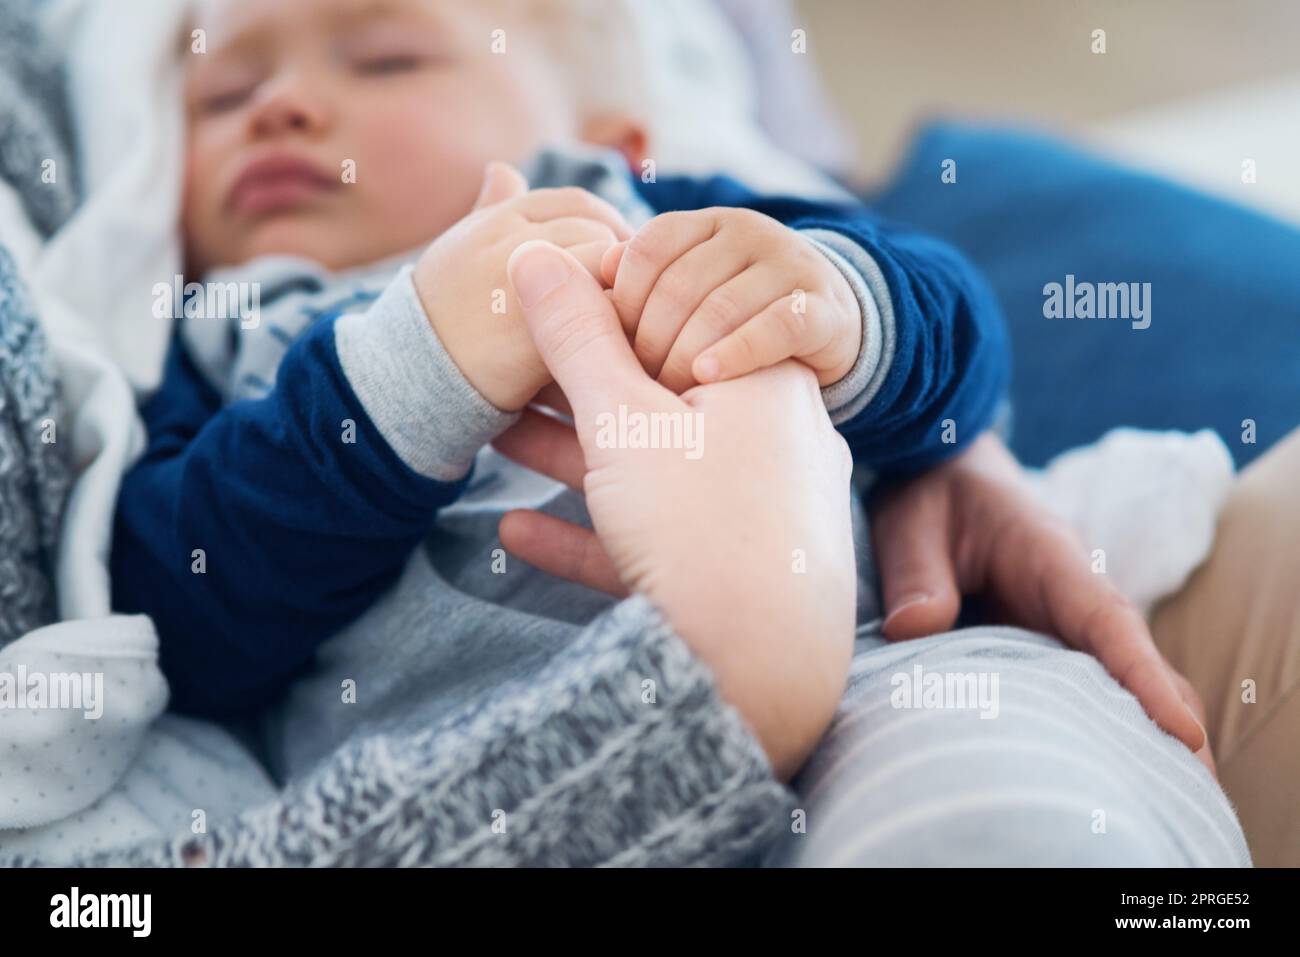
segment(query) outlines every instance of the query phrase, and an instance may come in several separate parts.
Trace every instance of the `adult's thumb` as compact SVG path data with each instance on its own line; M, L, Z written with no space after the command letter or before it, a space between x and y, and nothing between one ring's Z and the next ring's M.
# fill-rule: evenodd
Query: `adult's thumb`
M651 392L660 391L635 357L610 299L589 272L568 252L540 239L521 244L508 260L507 271L538 352L572 406L579 431L598 413L615 410L620 403L636 404L651 400Z
M492 161L487 164L482 185L474 206L475 210L528 193L529 186L526 180L520 172L506 162Z
M875 515L872 528L885 607L884 633L889 640L897 640L922 637L952 628L959 614L961 601L949 541L945 500L925 496L905 495L882 504Z

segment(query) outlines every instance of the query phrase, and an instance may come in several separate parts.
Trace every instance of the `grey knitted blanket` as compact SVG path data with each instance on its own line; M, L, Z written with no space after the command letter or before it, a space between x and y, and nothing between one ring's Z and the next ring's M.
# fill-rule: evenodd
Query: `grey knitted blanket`
M44 235L48 236L71 215L77 200L74 168L70 158L72 141L63 72L57 51L37 21L42 4L28 0L0 0L0 178L14 186L33 225Z
M58 397L48 359L45 340L11 257L0 247L0 647L54 620L56 612L53 579L54 560L64 500L69 486L70 472L65 443L59 443L60 419Z
M795 796L773 777L766 757L738 714L718 696L711 673L672 632L644 598L632 598L602 614L540 673L502 685L495 693L438 726L414 734L372 735L338 749L317 771L288 786L278 799L198 836L186 836L89 858L89 866L666 866L751 864L788 826ZM653 703L642 697L647 680L658 689Z
M46 344L33 306L10 255L0 247L0 646L54 620L53 564L62 508L71 477L65 442L59 442L60 409ZM68 216L75 205L61 75L54 52L35 26L32 3L21 0L0 0L0 157L0 178L14 188L33 225L47 236Z

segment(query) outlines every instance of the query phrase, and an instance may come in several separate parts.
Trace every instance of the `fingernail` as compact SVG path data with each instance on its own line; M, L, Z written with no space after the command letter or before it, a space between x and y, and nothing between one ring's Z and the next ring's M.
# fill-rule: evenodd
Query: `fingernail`
M1201 748L1208 742L1208 733L1204 726L1193 710L1190 706L1186 706L1189 714L1197 726L1201 731L1202 737Z
M699 382L710 382L716 379L720 372L720 362L715 356L707 355L697 359L695 363L695 376Z
M883 624L887 626L891 620L895 619L900 613L907 609L924 603L930 600L930 595L926 592L912 592L904 596L889 613L885 619Z
M570 265L564 256L554 247L542 240L532 240L519 246L512 255L507 265L508 273L513 287L522 305L526 308L533 306L566 281L571 273Z

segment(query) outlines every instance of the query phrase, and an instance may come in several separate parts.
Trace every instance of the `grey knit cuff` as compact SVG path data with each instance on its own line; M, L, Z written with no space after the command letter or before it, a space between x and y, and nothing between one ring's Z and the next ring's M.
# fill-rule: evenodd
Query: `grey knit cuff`
M421 475L441 481L454 481L466 475L476 453L517 419L518 414L500 411L478 392L458 368L429 323L415 289L410 266L400 272L377 301L363 314L347 314L335 322L335 341L339 359L349 383L379 431L403 462Z
M883 383L892 363L895 346L895 330L891 296L885 279L874 259L849 238L832 230L809 229L799 231L832 262L849 283L859 304L863 320L861 347L854 365L842 379L822 389L822 396L833 424L837 425L854 417L874 398Z
M280 798L200 837L184 835L167 843L92 860L91 864L242 866L674 866L751 864L789 825L796 798L773 775L767 756L739 714L718 696L713 676L642 597L632 597L602 614L540 674L504 684L476 711L410 737L374 736L342 749L309 778L288 788Z

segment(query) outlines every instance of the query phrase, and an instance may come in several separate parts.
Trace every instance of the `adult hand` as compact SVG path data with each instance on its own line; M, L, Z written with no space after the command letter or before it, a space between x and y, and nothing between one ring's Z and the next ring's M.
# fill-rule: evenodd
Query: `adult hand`
M1072 530L1039 502L1022 468L998 439L986 433L961 454L932 471L885 491L872 506L872 536L884 591L886 637L895 640L915 638L950 629L957 620L962 595L979 594L987 598L999 619L1053 636L1098 658L1111 674L1138 698L1150 716L1164 729L1182 741L1214 771L1202 723L1204 712L1193 688L1159 655L1142 614L1103 576L1092 572L1084 547Z
M584 491L596 534L533 512L510 512L500 526L506 547L555 569L543 555L564 555L580 565L594 555L607 587L643 592L716 677L721 694L744 715L782 778L793 776L829 723L844 688L852 645L856 580L849 511L850 455L829 422L813 372L792 360L737 380L697 387L679 396L649 378L634 354L608 296L577 259L547 242L523 243L510 258L508 273L539 353L573 409L573 427L532 411L496 442L501 452ZM677 448L643 448L621 425L676 428Z
M478 392L498 408L512 412L523 408L550 378L520 317L518 305L502 293L506 284L502 262L524 239L545 239L568 249L592 275L598 275L603 252L630 235L630 228L613 205L577 187L529 190L525 177L506 163L489 163L475 209L432 242L417 260L412 277L426 317L457 366Z

